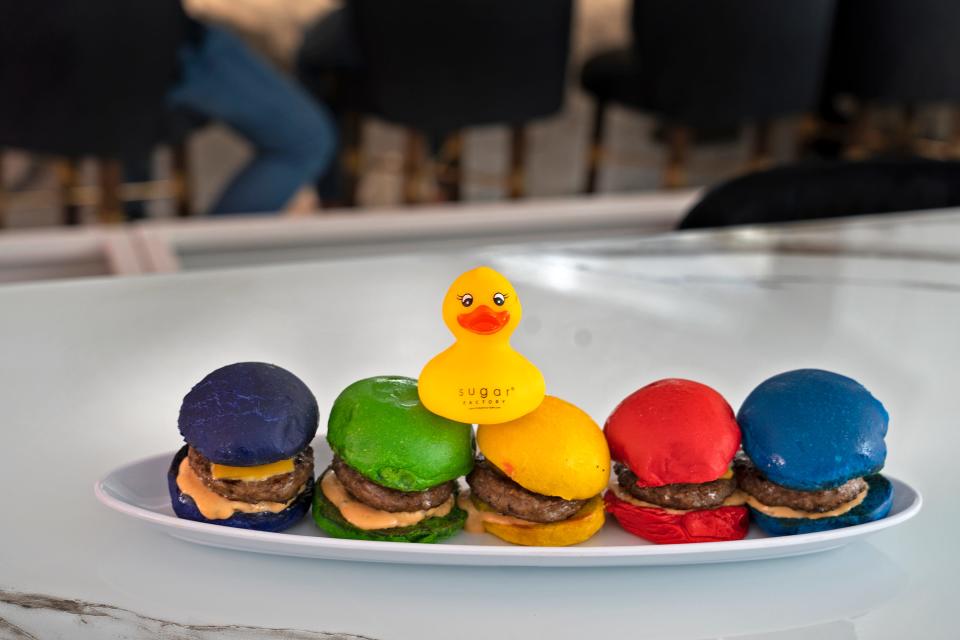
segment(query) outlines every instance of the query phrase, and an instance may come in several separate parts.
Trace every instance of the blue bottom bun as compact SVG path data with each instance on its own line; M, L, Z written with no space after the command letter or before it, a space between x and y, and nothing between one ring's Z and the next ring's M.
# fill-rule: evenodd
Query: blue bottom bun
M750 510L753 521L768 535L779 536L800 534L831 530L878 520L888 515L892 505L893 490L890 481L881 475L871 475L864 478L868 485L868 492L864 501L852 510L837 516L818 519L796 518L778 518L767 515L751 507Z
M226 519L208 519L202 515L191 497L181 492L177 484L177 475L181 462L187 455L188 447L184 446L175 456L168 471L168 486L174 512L180 518L200 522L245 529L274 532L285 530L302 520L310 507L313 493L314 482L312 478L307 481L303 490L286 509L275 513L266 512L252 513L235 512L232 516Z

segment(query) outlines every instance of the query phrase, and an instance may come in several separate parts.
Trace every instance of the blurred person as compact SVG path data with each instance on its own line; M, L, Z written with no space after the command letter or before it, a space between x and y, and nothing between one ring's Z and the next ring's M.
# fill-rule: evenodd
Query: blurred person
M281 210L301 188L312 183L325 173L333 158L336 145L336 134L333 121L326 108L245 46L241 40L222 28L196 23L197 36L180 47L181 77L167 95L167 105L225 122L253 145L255 156L229 183L211 209L212 214L243 212L269 212Z
M141 0L135 3L107 0L80 4L69 0L41 0L37 2L3 2L0 6L0 82L5 96L0 101L0 143L36 151L68 155L101 154L126 158L134 174L146 172L149 150L163 135L164 122L176 110L224 122L254 146L254 158L230 181L211 208L210 213L270 212L282 209L301 188L311 184L323 174L333 158L336 137L333 121L325 108L245 46L241 40L220 27L209 26L188 18L178 0Z

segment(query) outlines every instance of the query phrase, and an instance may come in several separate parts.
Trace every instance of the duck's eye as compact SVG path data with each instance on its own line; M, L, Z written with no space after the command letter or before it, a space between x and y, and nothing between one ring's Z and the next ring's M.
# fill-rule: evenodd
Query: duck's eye
M493 297L494 303L498 306L502 306L505 302L506 296L501 293L496 293Z
M463 307L470 307L473 302L473 296L468 293L458 297Z

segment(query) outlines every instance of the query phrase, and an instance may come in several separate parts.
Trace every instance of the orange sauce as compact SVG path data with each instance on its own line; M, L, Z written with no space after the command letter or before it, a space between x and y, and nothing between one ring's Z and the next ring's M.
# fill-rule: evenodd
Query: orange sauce
M220 495L208 488L193 471L186 457L180 462L176 483L181 492L191 497L195 502L200 513L207 519L215 520L228 518L236 512L252 513L267 512L277 513L288 507L290 503L266 502L251 503L231 500Z
M454 501L452 496L444 503L431 509L408 512L390 512L377 509L356 500L349 494L337 478L335 473L331 470L324 475L320 485L324 495L340 512L348 522L359 529L370 530L412 526L429 517L443 517L449 514L453 507Z

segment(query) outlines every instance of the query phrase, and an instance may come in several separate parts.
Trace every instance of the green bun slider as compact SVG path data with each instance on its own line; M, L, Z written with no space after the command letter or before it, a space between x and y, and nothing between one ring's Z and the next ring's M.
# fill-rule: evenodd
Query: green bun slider
M420 403L416 379L384 376L360 380L345 388L335 401L328 422L327 439L335 457L316 484L312 513L317 526L333 537L381 541L431 543L449 538L463 528L467 513L457 506L457 479L471 472L474 456L473 426L446 419L430 412Z

